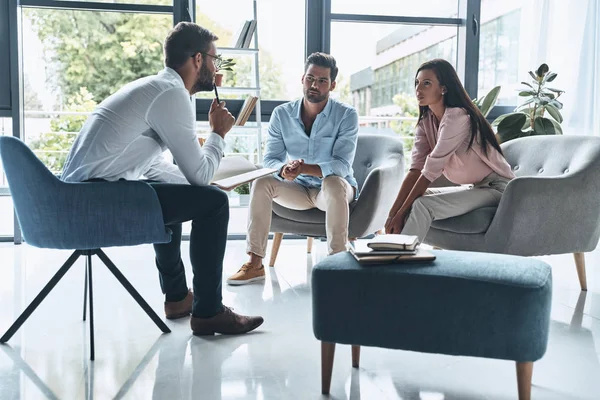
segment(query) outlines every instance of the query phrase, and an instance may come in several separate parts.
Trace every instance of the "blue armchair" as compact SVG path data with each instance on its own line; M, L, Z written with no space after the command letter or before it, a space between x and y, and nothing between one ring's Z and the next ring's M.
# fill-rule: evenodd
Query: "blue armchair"
M0 339L0 343L6 343L16 332L60 280L82 255L86 258L83 317L86 321L86 305L89 294L90 360L95 359L93 313L92 257L96 254L130 294L164 333L171 331L100 248L115 246L130 246L148 243L165 243L170 241L170 233L164 225L160 203L154 190L146 183L134 181L79 183L65 183L52 174L23 142L13 137L0 137L0 154L24 240L30 245L41 248L75 250L72 254L4 335Z

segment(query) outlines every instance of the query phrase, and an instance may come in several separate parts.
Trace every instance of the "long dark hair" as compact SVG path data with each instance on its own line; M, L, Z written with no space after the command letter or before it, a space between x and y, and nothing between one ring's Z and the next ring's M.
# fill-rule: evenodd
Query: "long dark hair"
M415 78L421 70L433 70L440 84L446 87L446 92L443 97L445 106L462 108L469 114L471 125L471 136L468 147L470 149L477 136L477 132L480 132L480 144L483 153L487 156L488 144L494 148L501 154L503 154L500 146L490 125L478 108L474 105L460 81L454 68L448 61L441 59L433 59L422 64L418 69L416 73ZM420 123L425 114L430 110L428 106L419 106L419 118L417 124Z

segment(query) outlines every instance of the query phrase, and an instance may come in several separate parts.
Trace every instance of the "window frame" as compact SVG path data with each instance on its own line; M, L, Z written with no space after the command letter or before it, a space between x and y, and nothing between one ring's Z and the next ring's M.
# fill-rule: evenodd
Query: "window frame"
M316 51L329 52L331 43L331 22L350 22L456 26L458 30L457 38L458 42L456 59L457 71L469 95L473 98L477 97L478 81L481 0L458 0L458 18L420 17L332 13L331 8L331 0L305 0L305 41L304 58ZM13 137L22 138L23 120L23 85L21 73L21 61L20 14L23 7L113 12L173 14L173 25L181 21L195 21L196 0L173 0L173 5L160 5L54 0L8 0L8 48L5 43L0 43L0 54L7 54L9 62L10 96L10 107L0 104L0 117L12 118ZM262 122L269 121L274 108L288 101L282 100L260 100L259 106ZM207 121L211 99L196 99L196 121ZM513 106L496 106L491 111L488 118L492 119L497 116L512 110ZM234 113L238 112L243 104L243 100L228 100L228 108ZM13 239L16 244L21 243L22 239L16 218ZM0 188L0 196L9 195L8 188ZM256 109L251 116L255 119ZM8 237L0 237L1 241Z

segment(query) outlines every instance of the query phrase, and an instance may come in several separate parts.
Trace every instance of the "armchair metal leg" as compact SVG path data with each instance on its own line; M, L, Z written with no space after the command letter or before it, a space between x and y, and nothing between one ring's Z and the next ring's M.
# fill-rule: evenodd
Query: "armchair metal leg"
M577 272L580 284L581 290L583 291L587 291L587 283L585 265L585 253L574 253L574 257L576 265Z
M90 318L89 322L90 338L90 360L94 361L95 357L95 352L94 329L93 301L93 294L92 271L92 254L88 252L87 257L87 280L89 287L89 312Z
M98 249L96 254L124 287L146 313L155 323L163 333L169 333L171 331L160 317L153 310L125 277L106 255L102 250Z
M29 305L0 339L0 343L6 343L17 331L33 312L62 278L80 256L82 252L78 251L74 251L72 254L63 265L44 287Z
M278 233L274 233L273 242L270 259L269 266L272 267L274 266L278 253L283 237L283 233L276 232Z
M84 281L84 289L83 310L83 321L86 321L87 301L87 297L88 279L88 259L86 258L85 276Z

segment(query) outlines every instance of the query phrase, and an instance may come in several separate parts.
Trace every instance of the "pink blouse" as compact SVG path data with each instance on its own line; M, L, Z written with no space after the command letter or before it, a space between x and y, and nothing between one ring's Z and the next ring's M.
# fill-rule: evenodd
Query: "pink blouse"
M432 182L443 174L452 182L456 184L473 184L479 182L493 171L505 178L511 179L515 177L508 162L495 148L488 146L487 157L483 154L477 137L474 141L471 148L467 150L471 135L469 114L463 108L446 108L438 128L434 114L430 111L426 114L416 128L415 139L412 155L411 169L421 170L422 175Z

